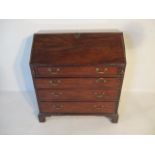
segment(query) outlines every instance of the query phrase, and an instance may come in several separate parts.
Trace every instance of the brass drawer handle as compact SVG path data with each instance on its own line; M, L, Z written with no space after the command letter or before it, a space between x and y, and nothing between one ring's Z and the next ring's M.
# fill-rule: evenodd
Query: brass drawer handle
M54 68L56 69L48 68L48 72L51 74L57 74L60 70L60 68Z
M50 80L49 83L50 85L55 86L57 86L60 82L61 84L61 80Z
M108 72L108 68L104 68L103 71L99 70L101 69L97 67L96 70L97 73L102 74L104 74L107 70Z
M62 95L64 93L60 92L51 92L51 95L55 97L58 97Z
M105 108L105 106L103 105L94 105L94 108L97 110L101 110Z
M102 98L106 95L105 94L104 92L100 93L96 93L95 91L96 98Z
M61 104L54 104L53 107L54 109L59 110L63 108L63 105Z
M108 81L103 78L98 78L97 80L96 78L96 83L106 83Z

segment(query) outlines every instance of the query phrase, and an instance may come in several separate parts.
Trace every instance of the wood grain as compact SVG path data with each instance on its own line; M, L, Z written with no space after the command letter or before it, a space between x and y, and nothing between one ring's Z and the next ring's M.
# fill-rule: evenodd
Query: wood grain
M37 89L70 89L120 89L122 78L35 78L35 80L34 81Z
M32 52L31 63L40 64L49 64L52 66L60 66L87 65L92 65L108 63L125 63L125 57L123 41L123 35L120 31L120 33L81 33L79 37L77 39L76 34L72 33L62 34L36 34L34 35Z
M42 90L37 90L37 91L39 95L39 100L42 101L113 101L118 100L118 90L87 90L89 89L83 90L79 89L71 90L56 90L44 89L40 89Z
M91 114L96 113L113 113L115 109L115 102L40 102L41 112L45 112L62 113L93 113Z
M110 33L74 33L44 34L34 34L30 62L30 66L35 90L39 108L39 113L38 117L40 122L45 122L47 116L51 116L53 114L90 114L95 115L99 114L109 117L114 124L118 121L118 108L126 64L125 48L124 44L123 33L120 32L116 33Z
M124 66L105 66L101 65L103 66L90 66L68 67L37 67L36 70L36 76L39 77L105 77L119 75L121 76L122 75L124 70Z

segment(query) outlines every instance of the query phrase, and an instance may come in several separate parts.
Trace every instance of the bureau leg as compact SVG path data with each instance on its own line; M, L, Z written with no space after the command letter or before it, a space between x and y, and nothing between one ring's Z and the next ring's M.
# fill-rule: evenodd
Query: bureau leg
M39 122L45 122L46 120L45 115L41 113L40 112L38 116Z
M113 123L117 123L118 121L119 116L117 112L115 115L114 113L111 117L111 122Z

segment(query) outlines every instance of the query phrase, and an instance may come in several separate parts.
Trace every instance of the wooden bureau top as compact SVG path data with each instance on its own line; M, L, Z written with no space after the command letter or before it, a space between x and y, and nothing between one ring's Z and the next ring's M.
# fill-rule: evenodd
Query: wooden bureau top
M31 55L30 64L42 65L61 66L69 66L90 65L115 64L124 64L126 63L125 52L123 36L123 33L119 32L115 33L72 33L42 34L37 33L34 35Z

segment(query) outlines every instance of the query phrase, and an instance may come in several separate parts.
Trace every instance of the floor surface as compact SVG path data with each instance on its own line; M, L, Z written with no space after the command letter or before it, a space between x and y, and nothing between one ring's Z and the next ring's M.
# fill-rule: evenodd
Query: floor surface
M38 110L36 101L34 93L30 92L4 92L0 94L0 134L60 134L155 134L155 94L151 93L137 93L139 92L132 93L122 92L119 109L119 121L116 125L111 123L108 118L101 116L54 116L47 118L45 123L39 123L37 118Z

